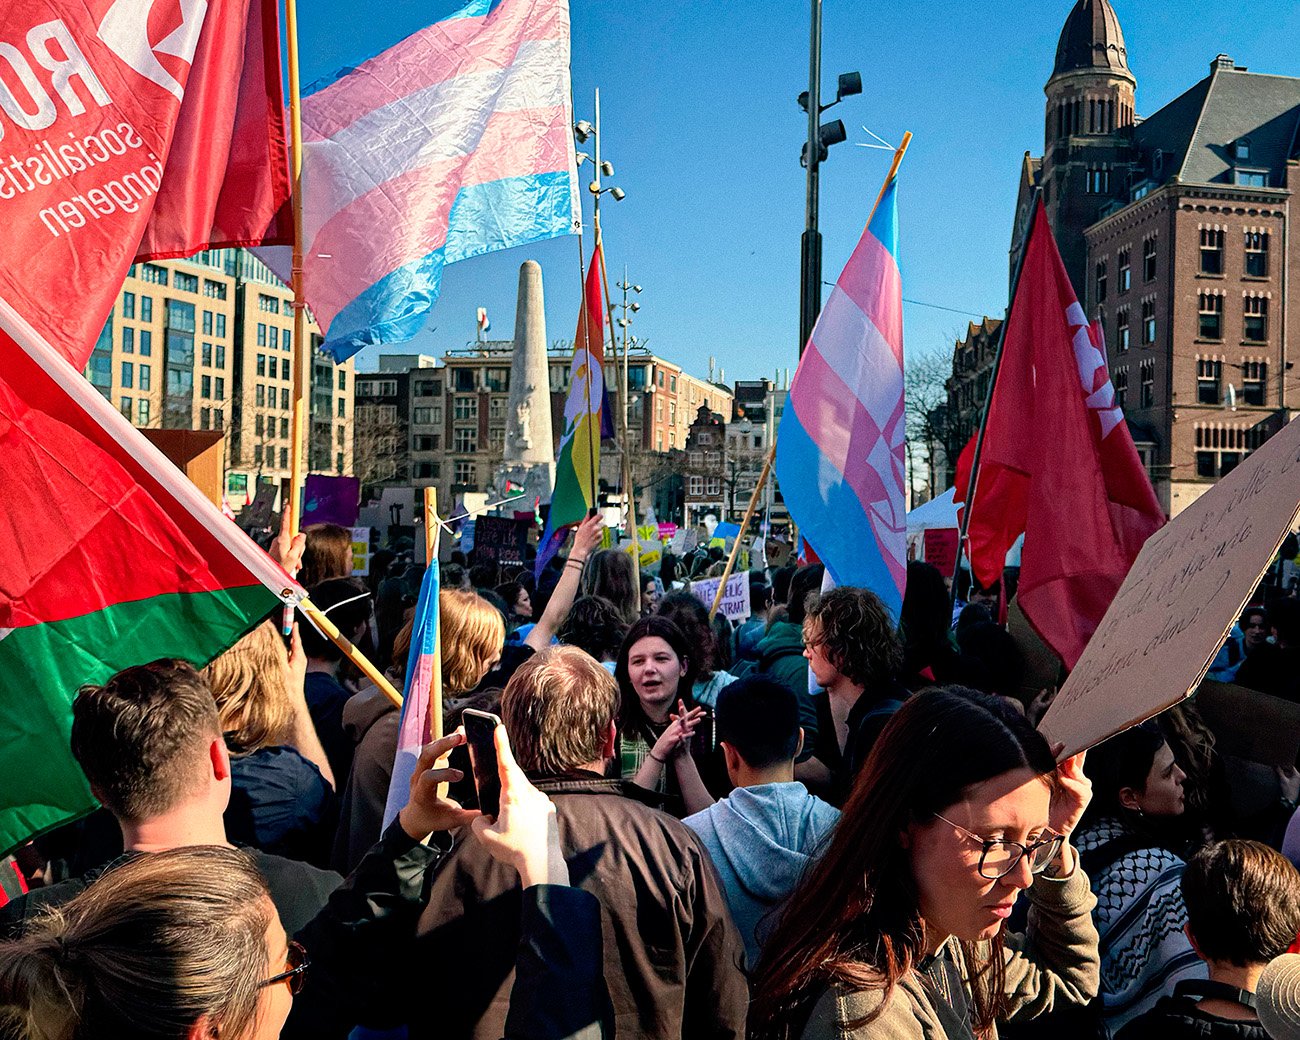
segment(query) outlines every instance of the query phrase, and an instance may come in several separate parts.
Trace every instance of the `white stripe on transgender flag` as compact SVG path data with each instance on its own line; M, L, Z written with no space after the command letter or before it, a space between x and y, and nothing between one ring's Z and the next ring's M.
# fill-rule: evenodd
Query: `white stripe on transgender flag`
M326 334L325 348L341 361L366 345L402 342L417 333L438 298L443 264L574 232L580 227L569 76L569 16L567 0L470 0L466 7L318 88L304 101L304 288L307 302ZM257 250L282 279L289 274L286 250Z
M519 146L535 145L518 132L551 124L557 112L562 119L568 90L567 42L556 40L522 44L516 65L460 77L400 98L363 116L327 139L308 132L312 99L304 101L304 177L305 187L304 238L311 253L316 235L331 216L396 177L428 171L428 179L435 182L466 156L491 157L493 162L480 162L475 181L498 180L492 169L517 170ZM515 118L502 119L502 114L517 114Z
M865 313L837 286L832 291L811 335L809 349L816 349L840 385L825 388L810 386L808 380L803 380L798 392L806 398L824 391L853 394L880 428L884 428L901 393L903 372L891 346Z

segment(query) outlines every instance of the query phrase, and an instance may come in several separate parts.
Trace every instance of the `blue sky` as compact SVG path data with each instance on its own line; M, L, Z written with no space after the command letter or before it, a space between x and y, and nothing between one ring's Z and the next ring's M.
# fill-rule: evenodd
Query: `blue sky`
M627 200L601 204L611 274L628 273L645 288L633 329L653 350L704 376L710 354L733 380L770 374L797 361L799 241L804 221L804 172L797 163L807 123L794 98L807 87L808 7L806 0L573 0L573 78L579 118L591 118L593 87L601 90L604 157L613 161ZM1007 252L1019 165L1025 150L1041 153L1044 95L1058 33L1074 0L1036 0L1013 7L990 0L885 3L824 0L823 94L833 95L838 72L860 70L865 90L822 117L844 119L850 140L833 148L820 180L825 280L833 281L855 244L889 163L889 153L854 146L868 139L862 125L894 143L909 129L915 135L900 177L900 247L905 297L959 312L905 303L906 350L915 354L950 350L953 336L982 313L1001 314L1006 302ZM1300 76L1300 57L1288 43L1300 38L1300 5L1290 0L1254 0L1247 19L1238 6L1208 0L1115 0L1138 85L1138 113L1151 113L1204 76L1219 51L1258 71ZM572 337L579 291L577 244L571 237L451 265L426 331L404 349L439 354L473 339L476 306L487 306L496 337L512 334L518 264L531 257L543 265L549 338ZM455 0L316 0L299 5L304 83L371 55L460 6ZM357 359L361 368L374 367L368 351Z

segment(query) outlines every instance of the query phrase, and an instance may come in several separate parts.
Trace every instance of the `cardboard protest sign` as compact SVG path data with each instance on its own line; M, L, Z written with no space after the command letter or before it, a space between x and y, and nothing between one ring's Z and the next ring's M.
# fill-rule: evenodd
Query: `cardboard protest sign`
M733 622L748 619L751 613L749 581L746 573L732 574L729 579L718 611ZM690 590L707 607L711 608L721 581L721 578L706 578L691 583Z
M923 531L923 548L924 560L938 569L945 578L952 578L955 573L958 557L959 530L954 529L931 529Z
M1195 703L1215 736L1215 748L1221 754L1234 756L1266 765L1279 767L1294 766L1300 749L1300 704L1234 684L1206 681L1199 686Z
M1197 687L1231 626L1236 621L1294 522L1300 505L1300 423L1292 421L1193 504L1147 541L1083 654L1039 726L1049 741L1065 743L1065 755L1077 753L1178 703Z
M654 549L641 553L639 563L642 569L648 568L660 563L662 554L660 549Z
M351 533L353 564L352 574L359 576L365 576L369 574L370 551L370 542L371 530L367 527L351 527Z
M789 543L779 539L769 538L765 544L766 555L769 567L775 569L787 566L792 560L792 549Z
M476 522L474 552L477 560L483 562L494 562L510 566L522 566L524 562L524 545L527 537L528 523L505 517L479 516Z

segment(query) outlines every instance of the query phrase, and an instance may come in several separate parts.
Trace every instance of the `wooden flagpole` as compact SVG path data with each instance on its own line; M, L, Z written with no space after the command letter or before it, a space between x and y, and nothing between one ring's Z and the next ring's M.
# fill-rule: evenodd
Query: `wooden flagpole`
M441 739L443 734L442 647L440 624L440 605L436 602L433 606L434 650L430 682L430 693L426 731L430 741ZM435 487L425 487L424 492L424 512L426 555L426 566L439 567L438 556L442 529L437 512L437 493Z
M324 635L332 641L342 652L391 702L400 707L403 700L402 696L392 685L379 669L345 637L328 616L307 597L299 603L299 607Z
M285 0L288 61L292 208L294 228L291 283L294 317L292 362L293 374L293 397L291 437L291 464L289 502L281 504L290 517L290 535L298 533L300 520L299 503L303 485L303 454L305 449L306 401L309 367L311 363L310 351L305 348L306 328L303 277L303 230L302 169L303 153L301 111L301 99L296 0Z
M759 498L768 478L774 459L776 442L774 437L766 457L740 526L740 530L735 540L709 613L709 621L713 620L718 610L737 558L742 539L748 530L749 524L756 509Z

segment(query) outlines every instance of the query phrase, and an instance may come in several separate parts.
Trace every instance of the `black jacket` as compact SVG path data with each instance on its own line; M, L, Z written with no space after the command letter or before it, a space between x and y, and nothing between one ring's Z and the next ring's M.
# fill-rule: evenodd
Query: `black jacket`
M1116 1040L1269 1040L1269 1035L1259 1021L1241 1021L1223 1018L1199 1010L1196 1005L1202 994L1195 992L1206 986L1205 980L1191 980L1177 985L1173 996L1161 998L1151 1010L1128 1023L1117 1035Z
M414 841L394 822L316 918L296 935L311 959L303 991L295 998L293 1024L300 1036L329 1035L363 1022L376 1025L395 1025L402 995L411 996L418 1019L435 1029L446 1009L428 1000L427 981L461 960L458 951L447 949L432 963L415 956L412 938L425 898L431 873L450 847L449 835L434 835L428 847ZM521 892L519 940L512 952L516 977L502 1034L507 1040L599 1040L613 1036L613 1016L604 979L600 908L594 896L575 888L537 885Z
M594 894L601 902L605 976L620 1039L641 1037L733 1040L744 1036L749 991L742 970L743 946L708 856L696 835L680 822L625 795L619 781L582 773L535 782L556 804L561 842L574 885ZM411 1019L412 1040L496 1040L505 1024L521 932L521 894L515 874L492 860L473 838L462 838L435 872L421 926L419 1014Z

